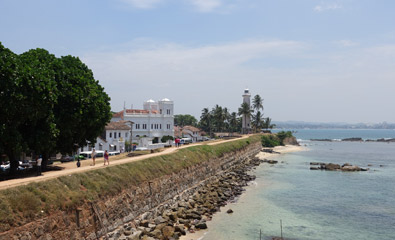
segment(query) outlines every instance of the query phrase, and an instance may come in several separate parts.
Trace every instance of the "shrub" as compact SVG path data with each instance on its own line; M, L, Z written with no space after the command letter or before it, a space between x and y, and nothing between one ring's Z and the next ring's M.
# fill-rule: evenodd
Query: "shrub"
M164 143L168 141L169 140L174 140L174 138L172 136L168 135L167 136L163 136L161 139L161 142Z
M273 147L281 145L280 141L277 136L271 134L269 135L263 135L261 139L262 145L264 147Z
M288 138L293 137L292 133L293 132L287 131L288 132L282 131L275 134L267 134L262 136L261 138L262 146L265 147L273 147L282 145L283 147L284 143L284 139Z
M294 137L293 136L291 131L284 132L286 131L282 131L280 132L279 132L275 135L279 138L281 145L284 145L283 140L284 142L285 137L286 138Z

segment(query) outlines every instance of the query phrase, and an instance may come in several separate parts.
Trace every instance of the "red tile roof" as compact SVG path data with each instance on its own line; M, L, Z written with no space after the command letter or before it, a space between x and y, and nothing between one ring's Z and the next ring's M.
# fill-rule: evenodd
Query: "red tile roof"
M126 109L126 114L149 114L149 110L135 109ZM113 114L113 118L119 118L123 119L123 116L124 110L121 111ZM159 111L155 110L151 110L151 113L154 114L159 114Z
M111 122L106 125L105 130L129 130L131 129L128 121L118 121L116 122Z

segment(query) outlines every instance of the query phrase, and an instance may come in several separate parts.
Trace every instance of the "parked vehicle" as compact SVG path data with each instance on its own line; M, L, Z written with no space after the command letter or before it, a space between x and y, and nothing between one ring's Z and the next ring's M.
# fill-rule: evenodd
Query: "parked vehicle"
M120 153L120 151L111 151L113 152L108 152L110 156L119 155Z
M134 150L137 151L145 151L150 150L148 148L144 147L138 147Z
M92 151L86 151L84 152L80 152L80 155L84 157L86 158L84 159L88 159L92 158ZM104 155L104 151L98 150L96 150L96 157L103 157Z
M74 161L74 157L72 156L65 155L67 156L62 156L62 158L60 160L61 163L67 162L71 162Z

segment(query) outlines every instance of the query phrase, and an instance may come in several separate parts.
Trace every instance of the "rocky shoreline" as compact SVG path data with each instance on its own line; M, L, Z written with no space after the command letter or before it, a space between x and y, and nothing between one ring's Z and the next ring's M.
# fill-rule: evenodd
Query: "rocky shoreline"
M172 204L164 204L160 207L145 213L132 221L109 233L102 239L117 240L132 240L143 239L147 240L162 239L178 239L188 232L192 233L207 228L206 221L209 221L214 213L220 211L220 207L224 206L228 203L235 200L244 191L244 187L248 185L248 182L254 180L256 176L248 174L248 171L265 161L258 158L253 158L248 161L242 162L216 176L206 181L190 191L185 197L178 196L179 199Z
M370 169L368 168L362 168L358 166L353 165L348 163L343 164L343 165L331 163L314 162L310 162L310 170L318 170L337 171L351 172L360 171L367 171Z

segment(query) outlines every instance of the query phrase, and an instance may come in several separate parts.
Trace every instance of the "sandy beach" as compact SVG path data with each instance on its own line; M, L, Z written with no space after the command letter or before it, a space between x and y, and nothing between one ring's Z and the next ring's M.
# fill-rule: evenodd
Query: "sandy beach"
M279 153L282 154L291 153L289 152L305 151L308 149L302 146L287 145L285 146L278 146L273 149L274 151ZM210 222L208 222L208 229L206 230L202 230L191 233L187 232L187 235L181 237L180 240L199 240L203 238L206 233L210 230ZM273 158L279 155L276 153L261 152L255 155L261 159ZM221 210L222 211L227 211L229 207L228 206L224 206ZM215 217L215 213L214 216L212 217Z

